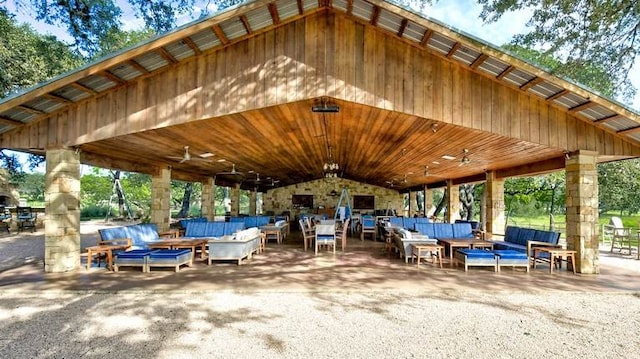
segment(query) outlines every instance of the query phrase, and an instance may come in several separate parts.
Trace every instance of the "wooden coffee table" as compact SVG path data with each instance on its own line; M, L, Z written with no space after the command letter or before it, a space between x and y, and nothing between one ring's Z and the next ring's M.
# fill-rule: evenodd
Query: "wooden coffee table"
M425 257L428 255L433 257L434 255L437 256L440 268L442 268L442 261L443 251L444 247L440 245L434 244L411 244L412 252L412 262L413 258L417 258L417 266L419 266L421 261L421 257ZM434 264L436 259L432 259Z
M533 268L536 269L536 263L540 253L548 253L549 257L550 264L550 268L549 273L553 273L553 268L556 260L559 260L560 268L562 264L562 258L565 257L567 262L567 271L569 264L569 259L571 259L571 263L572 269L574 274L576 274L575 267L575 258L576 250L567 250L562 248L546 247L533 247Z
M465 248L480 249L480 248L492 250L493 248L493 243L488 241L474 239L472 238L443 238L438 240L438 242L443 244L449 251L450 263L453 263L454 254L457 248Z

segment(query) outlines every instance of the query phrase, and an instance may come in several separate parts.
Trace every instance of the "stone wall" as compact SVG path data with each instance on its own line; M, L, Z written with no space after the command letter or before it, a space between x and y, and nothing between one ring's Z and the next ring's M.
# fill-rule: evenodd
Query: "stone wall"
M269 190L264 196L263 208L265 213L273 212L275 214L290 213L292 221L298 214L311 213L326 213L332 216L338 203L343 188L347 189L353 206L353 196L358 195L375 195L375 209L395 209L398 214L402 214L403 204L403 195L397 191L391 189L358 182L340 178L324 178L321 179ZM313 202L314 208L293 208L292 201L292 194L301 195L313 195ZM373 212L370 210L364 210L360 212ZM360 209L353 208L354 213Z
M8 171L5 169L0 169L0 195L3 199L4 203L0 203L8 207L13 206L17 206L19 203L19 194L17 190L14 186L10 184Z

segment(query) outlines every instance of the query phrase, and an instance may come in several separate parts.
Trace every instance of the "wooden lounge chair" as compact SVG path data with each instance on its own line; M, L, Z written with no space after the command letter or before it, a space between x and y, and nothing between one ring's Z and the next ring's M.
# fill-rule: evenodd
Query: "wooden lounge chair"
M610 218L610 224L603 226L603 230L608 232L610 234L611 242L611 252L613 252L614 248L619 248L620 252L624 249L628 250L631 255L631 241L633 228L625 227L620 217L614 217L616 216Z

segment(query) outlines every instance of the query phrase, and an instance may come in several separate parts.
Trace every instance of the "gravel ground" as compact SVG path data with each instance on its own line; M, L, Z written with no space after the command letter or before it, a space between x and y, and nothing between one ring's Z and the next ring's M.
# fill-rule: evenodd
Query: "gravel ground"
M511 292L490 293L474 290L433 292L419 289L403 292L266 292L245 293L200 291L149 291L112 293L57 291L15 291L3 287L0 291L0 358L343 358L539 358L543 357L640 358L640 295L636 293L577 293L565 292L531 293ZM31 261L42 261L40 256L24 257L23 253L42 253L43 236L36 234L17 241L11 237L0 238L0 271ZM83 246L94 244L95 236L84 234Z

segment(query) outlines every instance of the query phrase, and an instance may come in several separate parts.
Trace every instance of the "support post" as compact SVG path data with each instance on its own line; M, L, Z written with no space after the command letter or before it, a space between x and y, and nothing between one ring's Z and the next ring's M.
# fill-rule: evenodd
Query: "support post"
M231 204L230 202L231 209L230 211L232 216L239 216L239 212L240 192L240 184L235 184L231 189Z
M447 208L447 219L446 219L448 223L454 223L456 219L460 219L460 202L459 185L453 185L453 181L449 180L447 182L447 191L448 195Z
M45 272L53 272L58 273L74 270L80 268L80 168L79 156L74 149L54 149L46 151L45 205Z
M489 239L493 233L501 234L505 233L505 212L504 189L505 179L498 179L495 172L489 170L486 174L485 194L486 196L485 206L486 216L486 231Z
M171 189L171 168L161 168L157 175L152 176L152 187L151 195L152 199L150 219L152 223L156 224L159 232L165 232L169 230L170 226L170 211Z
M255 216L257 213L257 191L254 189L250 191L249 213L251 216Z
M202 216L206 218L210 221L213 221L215 217L215 182L213 178L209 178L204 182L202 184Z
M592 151L580 151L571 155L566 163L566 237L567 249L576 251L576 270L581 273L588 274L599 274L599 261L598 192L597 153Z

